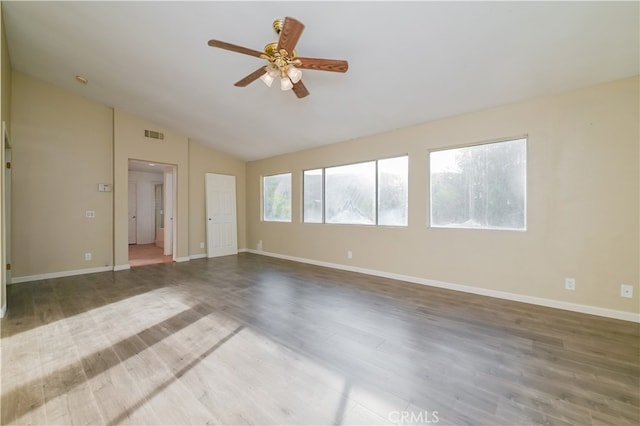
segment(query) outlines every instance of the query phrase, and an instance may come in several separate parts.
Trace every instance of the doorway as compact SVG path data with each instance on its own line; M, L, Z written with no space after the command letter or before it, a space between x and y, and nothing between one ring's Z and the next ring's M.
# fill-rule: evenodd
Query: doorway
M173 262L175 258L175 205L175 179L177 167L175 165L158 163L145 160L129 159L128 168L128 262L131 267L143 266L152 264Z

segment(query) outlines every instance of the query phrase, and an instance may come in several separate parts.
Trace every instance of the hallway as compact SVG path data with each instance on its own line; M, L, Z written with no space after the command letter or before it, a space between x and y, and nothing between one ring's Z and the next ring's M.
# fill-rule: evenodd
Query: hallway
M170 255L163 255L163 249L153 244L140 244L142 245L132 244L128 246L129 248L129 266L134 267L163 263L169 263L173 262L173 257Z

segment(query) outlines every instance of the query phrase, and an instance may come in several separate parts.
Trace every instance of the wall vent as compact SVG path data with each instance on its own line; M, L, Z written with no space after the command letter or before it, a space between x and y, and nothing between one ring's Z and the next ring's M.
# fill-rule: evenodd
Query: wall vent
M164 134L160 132L151 130L145 130L145 137L157 139L162 140L164 139Z

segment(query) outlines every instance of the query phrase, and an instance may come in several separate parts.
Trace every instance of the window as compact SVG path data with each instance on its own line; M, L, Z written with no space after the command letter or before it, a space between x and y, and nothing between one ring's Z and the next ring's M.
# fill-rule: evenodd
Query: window
M310 223L353 224L375 225L407 226L408 198L407 194L408 176L408 156L400 157L304 171L303 176L303 222Z
M291 222L291 173L268 176L263 177L263 220L268 221Z
M303 186L304 190L303 201L303 221L307 223L323 223L323 169L316 169L314 170L308 170L303 172Z
M436 227L521 230L526 229L526 138L454 149L430 152L430 192L431 226Z
M403 226L407 226L408 222L408 156L393 158L378 161L378 225Z
M354 224L376 224L376 161L369 162L328 168L325 169L325 223Z

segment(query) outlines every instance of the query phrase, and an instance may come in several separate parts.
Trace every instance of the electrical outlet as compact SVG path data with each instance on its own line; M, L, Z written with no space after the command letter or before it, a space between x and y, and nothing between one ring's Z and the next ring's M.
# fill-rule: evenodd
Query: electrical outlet
M95 218L95 211L94 211L89 210L85 211L85 217L88 218Z
M622 297L628 298L632 298L633 296L633 287L634 286L630 285L621 284L620 295Z
M347 253L347 257L348 259L352 259L353 255L352 251L350 250L348 250Z
M565 278L565 289L570 290L575 290L576 286L576 283L574 278Z
M85 261L90 261L92 258L92 254L90 253L85 253L84 256Z
M205 244L204 242L200 242L200 247L201 249L205 248Z

